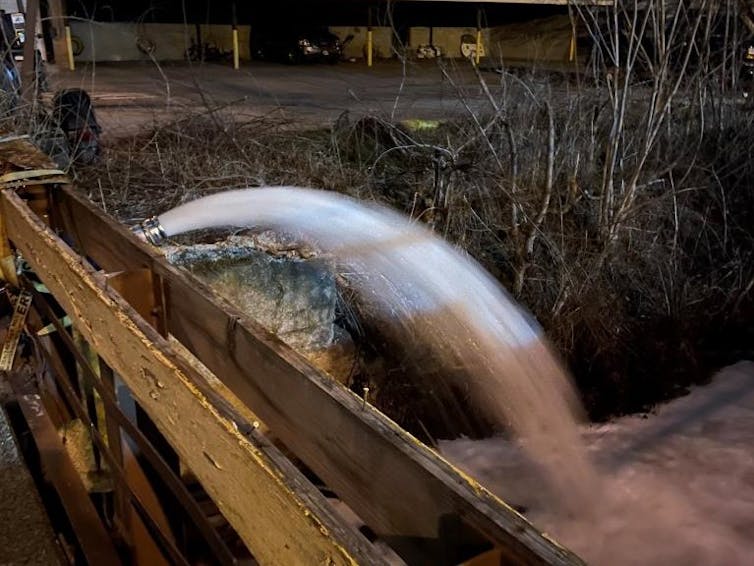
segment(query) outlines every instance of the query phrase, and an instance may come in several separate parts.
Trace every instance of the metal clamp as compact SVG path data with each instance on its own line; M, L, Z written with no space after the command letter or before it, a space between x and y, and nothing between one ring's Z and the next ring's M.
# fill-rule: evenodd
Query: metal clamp
M167 235L164 229L160 223L158 217L153 216L132 227L131 229L134 234L143 241L150 243L155 246L159 246L163 244L167 238Z

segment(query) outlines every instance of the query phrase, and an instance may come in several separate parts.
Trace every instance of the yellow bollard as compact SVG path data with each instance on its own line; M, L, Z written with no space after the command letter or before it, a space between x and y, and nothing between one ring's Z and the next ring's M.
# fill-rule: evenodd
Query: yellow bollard
M480 61L482 46L482 33L481 28L478 28L477 31L476 43L475 58L475 63L478 65Z
M67 52L68 62L68 66L70 71L75 71L75 66L72 42L71 30L70 26L66 25L65 28L65 36Z
M370 27L367 32L367 63L368 67L372 67L373 61L373 32Z
M238 29L234 26L232 31L233 43L233 65L235 70L238 70L240 66L239 41L238 38Z

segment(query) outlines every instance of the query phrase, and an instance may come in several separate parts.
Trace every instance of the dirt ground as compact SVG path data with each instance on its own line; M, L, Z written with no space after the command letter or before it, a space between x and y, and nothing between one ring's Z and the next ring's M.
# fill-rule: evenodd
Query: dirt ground
M336 65L304 65L294 66L262 62L247 64L237 71L226 65L216 64L167 63L160 66L150 63L126 62L80 66L73 72L55 66L50 69L51 89L79 87L88 90L93 97L98 116L107 136L133 134L149 123L187 111L199 111L203 108L230 105L240 114L258 116L280 111L282 119L294 120L298 126L330 124L345 110L356 114L377 113L401 119L435 119L468 113L464 100L472 110L488 105L474 71L463 61L446 63L449 78L445 77L434 61L408 63L405 68L397 61L380 63L369 69L362 63L343 62ZM496 92L497 73L483 70L483 75Z

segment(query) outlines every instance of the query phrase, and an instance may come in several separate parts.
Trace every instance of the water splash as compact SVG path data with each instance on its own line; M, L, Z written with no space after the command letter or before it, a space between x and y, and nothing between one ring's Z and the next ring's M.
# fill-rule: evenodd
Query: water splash
M257 227L286 232L318 246L333 257L350 275L350 282L368 303L380 309L383 316L392 320L406 340L417 340L429 348L437 359L460 364L469 376L469 388L475 402L520 436L530 456L544 468L558 500L570 511L583 515L598 483L577 432L576 421L582 411L569 377L546 342L538 325L477 262L417 223L382 206L365 204L335 193L291 187L270 187L223 192L192 201L160 215L158 219L167 237L198 229L225 227Z

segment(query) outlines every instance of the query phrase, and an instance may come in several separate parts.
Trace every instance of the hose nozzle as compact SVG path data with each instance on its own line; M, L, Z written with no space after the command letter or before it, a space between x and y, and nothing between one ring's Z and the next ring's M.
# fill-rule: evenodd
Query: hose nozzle
M164 229L160 223L158 217L153 216L132 227L131 230L138 238L155 246L160 246L165 242L167 235Z

